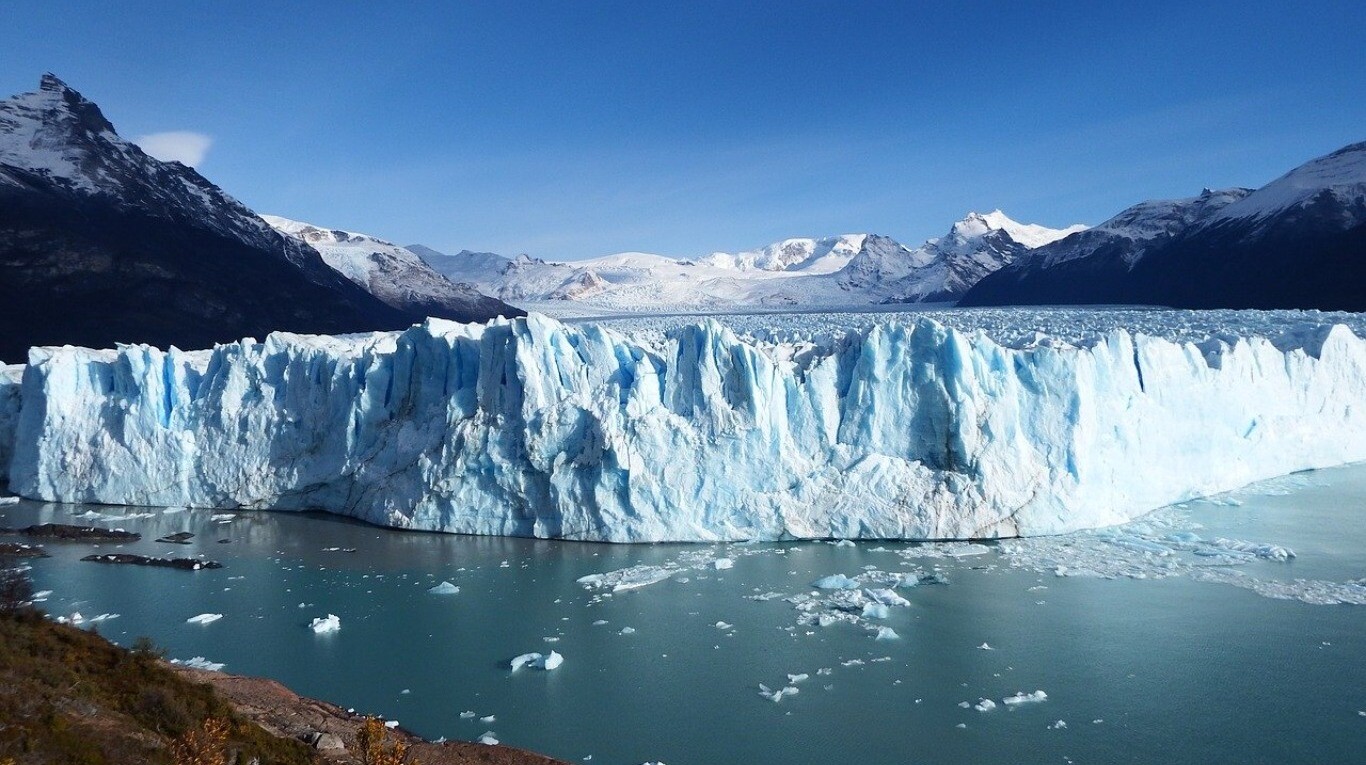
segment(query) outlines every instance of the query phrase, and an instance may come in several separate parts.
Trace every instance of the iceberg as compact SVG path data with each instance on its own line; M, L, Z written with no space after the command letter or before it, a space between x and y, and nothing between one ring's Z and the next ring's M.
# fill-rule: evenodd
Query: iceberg
M339 631L340 627L340 619L335 615L329 614L325 617L319 617L315 618L310 622L309 627L313 632L320 634L335 632Z
M617 332L602 323L565 324L540 316L467 325L433 319L402 332L333 337L281 333L192 352L135 345L103 350L35 348L21 374L0 374L0 460L8 459L9 490L33 500L219 509L327 510L388 526L459 533L624 542L856 539L944 540L1046 535L1122 523L1152 509L1287 473L1366 459L1366 343L1349 329L1302 314L1256 314L1223 331L1195 332L1186 313L1152 314L1174 324L1167 336L1109 327L1084 338L1026 341L907 315L775 340L738 334L712 318L660 332ZM612 584L623 589L658 581L656 572Z
M203 613L189 618L185 621L190 624L195 624L206 625L217 621L223 619L223 614L211 613Z
M534 653L528 653L517 656L510 661L510 668L514 672L526 667L548 671L554 670L563 664L563 656L552 650L549 654Z
M449 581L444 581L439 584L427 589L427 593L435 595L451 595L459 593L460 588Z

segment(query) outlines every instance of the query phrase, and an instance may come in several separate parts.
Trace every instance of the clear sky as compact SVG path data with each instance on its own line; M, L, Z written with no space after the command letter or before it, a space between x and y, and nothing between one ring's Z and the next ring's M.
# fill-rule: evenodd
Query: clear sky
M1301 162L1366 136L1366 2L980 2L789 0L770 2L408 2L250 2L4 0L0 5L0 91L30 91L48 69L100 104L123 136L143 137L195 159L205 175L256 210L455 252L462 247L570 259L632 249L684 256L755 247L785 237L876 231L915 244L971 211L1001 208L1018 220L1047 224L1094 223L1143 198L1194 195L1205 186L1260 185Z

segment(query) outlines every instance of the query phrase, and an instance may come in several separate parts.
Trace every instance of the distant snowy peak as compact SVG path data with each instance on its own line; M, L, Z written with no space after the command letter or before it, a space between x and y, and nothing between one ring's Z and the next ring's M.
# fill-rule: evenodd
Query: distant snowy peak
M490 314L515 315L519 312L483 294L472 284L455 282L437 271L411 250L367 234L327 228L274 215L261 215L262 219L278 232L309 245L318 251L327 265L390 306L422 316L433 316L463 321Z
M1076 224L1060 229L1055 229L1036 224L1023 224L1013 220L998 209L986 214L972 212L952 227L949 238L961 241L970 241L996 231L1004 231L1016 242L1030 249L1036 248L1058 240L1087 228L1084 224Z
M832 273L845 267L857 254L863 246L867 234L848 234L816 239L810 238L793 238L774 243L760 249L735 253L715 252L696 261L700 265L739 271L759 270L768 271L800 271L811 274Z
M1341 208L1341 224L1345 227L1366 221L1366 142L1359 142L1307 162L1222 210L1212 219L1212 223L1239 219L1262 220L1315 203L1324 203Z

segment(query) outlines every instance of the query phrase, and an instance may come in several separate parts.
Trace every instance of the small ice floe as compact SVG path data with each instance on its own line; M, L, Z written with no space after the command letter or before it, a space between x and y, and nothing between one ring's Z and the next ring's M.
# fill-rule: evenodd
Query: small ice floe
M628 635L633 634L637 631L634 628L627 626L622 628L618 633L622 635Z
M973 707L976 711L983 712L988 712L996 709L997 705L993 700L985 698L981 698L977 704L973 705Z
M65 623L74 625L83 624L94 624L118 618L120 614L110 613L104 613L89 617L84 616L78 612L74 612L68 617L59 617L55 620L59 623Z
M483 724L493 724L496 720L496 715L488 715L480 718L480 722Z
M1062 720L1058 720L1048 726L1048 728L1054 730L1063 729L1067 728L1066 722Z
M977 647L981 650L990 651L995 649L987 643L985 642Z
M1009 706L1014 706L1027 703L1035 703L1045 701L1048 697L1044 691L1037 690L1032 693L1017 692L1015 695L1004 698L1003 703Z
M788 686L774 690L763 684L759 684L759 695L774 702L780 702L785 696L797 695L800 691L796 686Z
M865 590L867 597L877 603L888 606L903 607L907 607L911 605L909 601L890 588L881 588L879 589L869 589Z
M185 621L190 624L195 624L206 625L217 621L223 618L223 614L209 613L203 613L189 618Z
M677 573L677 569L643 564L610 572L586 575L575 580L589 590L607 590L618 592L636 589L664 581Z
M865 664L864 660L858 659L852 659L841 662L841 665L845 667L859 666Z
M547 671L553 670L561 666L564 660L562 655L552 650L548 655L537 652L528 653L517 656L510 661L511 670L515 672L525 667Z
M717 621L714 626L718 629L723 630L728 630L732 629L734 625L723 621Z
M219 523L225 523L233 521L236 517L234 514L228 513L221 513L217 514L213 514L210 519L212 522Z
M788 674L787 676L790 684L797 684L809 679L809 674L803 673L796 674Z
M3 497L0 497L0 506L4 506L16 504L21 501L21 498L17 496L7 496Z
M444 581L432 587L428 588L427 593L435 595L453 595L459 593L460 588L449 581Z
M395 720L388 720L384 722L385 727L391 729L397 728L399 725L399 721Z
M401 690L400 695L407 695L411 694L411 690L409 689L405 689Z
M478 743L491 746L499 744L499 741L493 731L487 731L477 739Z
M41 590L33 594L31 601L35 603L46 602L54 592L51 590Z
M329 614L325 617L319 617L315 618L310 622L309 627L312 631L319 634L335 632L340 629L340 619L335 615Z
M877 629L875 640L881 641L896 640L900 638L899 634L890 627L882 626Z
M476 717L477 713L471 710L467 710L460 713L459 716L462 719L471 719Z
M730 558L719 558L712 562L714 570L725 570L733 568L734 564L734 560Z
M196 669L219 672L225 667L225 663L212 662L201 656L196 656L186 660L171 659L170 663Z
M609 624L608 620L603 619L599 619L592 622L592 626L603 626Z
M167 507L162 510L162 515L169 514L174 514L186 512L187 508L183 506L175 506L173 507Z
M883 619L888 618L890 614L890 610L888 606L880 603L865 603L861 613L862 618L872 618Z
M857 589L861 586L858 581L843 574L836 574L824 577L813 582L812 586L818 589L833 590L852 590Z
M841 539L833 542L833 546L839 548L851 548L856 546L852 540L846 539Z

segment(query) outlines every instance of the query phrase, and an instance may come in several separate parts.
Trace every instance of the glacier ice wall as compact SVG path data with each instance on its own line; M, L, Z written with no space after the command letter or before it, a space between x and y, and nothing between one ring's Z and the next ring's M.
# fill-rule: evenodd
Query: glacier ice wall
M1086 345L1011 347L925 319L885 321L821 344L749 342L709 319L647 342L594 325L569 325L536 316L468 326L434 320L401 333L337 339L280 334L194 353L130 346L111 351L36 348L24 373L9 488L27 497L54 501L332 511L391 526L452 532L616 541L711 540L842 537L936 539L1045 534L1118 523L1157 507L1293 471L1366 459L1366 343L1343 326L1322 329L1298 348L1283 350L1262 338L1184 344L1115 330Z

